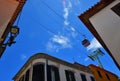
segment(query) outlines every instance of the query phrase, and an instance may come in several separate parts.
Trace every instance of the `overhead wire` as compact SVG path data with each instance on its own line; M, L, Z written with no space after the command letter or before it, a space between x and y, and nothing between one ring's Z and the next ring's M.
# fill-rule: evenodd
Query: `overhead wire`
M46 3L42 0L39 2L41 2L53 12L58 16L64 21L66 19L64 17L60 15L53 9ZM80 33L82 32L79 32L74 26L75 31L76 31L85 39L83 35L85 35ZM76 38L76 41L80 42L80 39L78 38ZM70 22L69 26L72 27L73 27Z
M33 18L32 17L28 17L30 18L35 22L37 23L43 28L49 32L51 32L54 36L56 33L52 31L48 28ZM75 47L73 47L77 49L75 50L80 53L79 49ZM84 54L84 55L88 56L85 54ZM54 11L53 9L52 11ZM59 15L58 13L57 15ZM57 13L57 12L56 11L56 13ZM72 44L72 46L73 46L73 45Z
M65 18L57 13L54 9L53 9L46 3L42 0L39 0L45 5L58 16L62 19L64 20ZM78 31L75 27L73 28L81 35L84 35L80 33L82 32ZM69 26L72 26L70 23Z
M64 17L60 15L53 9L46 3L42 0L40 1L45 5L58 16L62 19L64 20ZM78 33L84 37L86 36L83 34L82 35L80 31L78 31L74 26L74 28ZM71 26L71 24L68 25ZM77 51L79 52L78 49ZM86 54L85 53L85 55L86 55Z
M53 35L56 35L56 32L53 31L48 28L44 25L42 24L37 20L32 17L32 16L27 15L25 16L29 16L30 19L41 26L42 28L49 32ZM68 42L68 44L72 45L72 47L76 48L76 51L80 53L79 49L74 46L73 44ZM88 55L83 54L86 56Z

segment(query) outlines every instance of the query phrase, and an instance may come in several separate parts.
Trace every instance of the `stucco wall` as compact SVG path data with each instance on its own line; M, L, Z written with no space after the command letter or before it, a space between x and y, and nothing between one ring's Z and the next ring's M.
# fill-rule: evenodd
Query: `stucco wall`
M0 38L1 38L10 20L13 15L13 14L15 11L19 3L18 1L14 0L0 0Z
M89 19L93 26L97 31L98 33L101 37L112 54L114 58L115 58L119 65L120 63L120 58L119 60L120 56L119 48L120 46L120 41L119 43L120 39L120 16L119 16L114 12L111 10L112 7L116 5L116 4L120 2L120 0L116 0L108 6L103 9Z
M118 81L118 79L116 75L106 71L106 70L99 68L100 67L88 66L93 70L94 74L94 75L96 79L96 81ZM101 74L102 78L99 76L97 71L99 71ZM109 76L110 80L107 78L106 74Z
M66 65L60 64L56 62L49 60L47 60L47 64L49 65L53 65L59 68L60 80L62 81L66 81L65 69L66 70L70 70L74 72L75 77L76 81L82 81L80 75L80 73L82 73L86 75L86 77L87 81L91 81L90 78L90 76L93 76L94 78L93 74L92 74L78 70L74 68L69 67ZM15 81L17 81L25 74L28 69L30 69L31 70L30 73L30 81L32 81L32 70L34 64L38 63L42 63L46 64L46 59L40 58L41 59L37 59L33 61L26 67L25 68L23 72L21 73L19 77L17 77Z

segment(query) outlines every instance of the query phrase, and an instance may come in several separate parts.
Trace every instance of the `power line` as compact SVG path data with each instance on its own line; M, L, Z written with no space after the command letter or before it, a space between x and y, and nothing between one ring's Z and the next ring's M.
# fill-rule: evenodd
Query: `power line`
M64 17L60 15L53 9L47 4L42 0L40 1L45 5L58 16L63 20L64 20ZM80 35L84 35L80 33L82 32L79 32L74 26L74 28ZM71 26L70 23L69 26Z

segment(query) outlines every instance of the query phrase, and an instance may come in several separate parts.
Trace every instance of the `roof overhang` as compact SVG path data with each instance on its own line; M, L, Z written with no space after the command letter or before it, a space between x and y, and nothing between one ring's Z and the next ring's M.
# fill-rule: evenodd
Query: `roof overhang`
M17 17L21 11L24 5L26 0L13 0L13 3L12 1L8 1L14 4L14 2L18 2L18 4L15 11L13 12L12 17L11 17L9 22L7 23L5 28L7 29L3 30L3 33L1 37L0 38L0 57L1 57L6 48L7 47L2 47L2 45L8 35L9 31L10 33L10 28L14 23ZM2 4L2 3L1 2L1 4ZM4 9L4 11L5 11L5 10Z
M89 19L91 17L104 8L114 1L116 0L102 0L99 2L91 8L79 16L80 19L92 33L94 35L104 48L109 54L112 58L115 63L120 70L120 66L116 60L113 56L113 55L110 50L109 50L107 46L101 37L98 33L98 32L91 23Z

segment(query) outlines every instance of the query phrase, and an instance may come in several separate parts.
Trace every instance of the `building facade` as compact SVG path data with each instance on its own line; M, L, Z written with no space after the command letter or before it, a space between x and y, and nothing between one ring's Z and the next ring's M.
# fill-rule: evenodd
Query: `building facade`
M93 73L90 68L87 67L83 65L76 63L72 64L67 62L54 57L48 55L43 53L39 53L37 54L32 56L24 65L15 76L13 79L15 81L95 81L93 74Z
M11 25L12 27L15 21L22 9L24 5L26 0L0 0L0 57L1 57L6 48L7 47L3 47L3 44L8 35L9 32L10 34L10 31Z
M119 58L120 54L119 50L120 42L119 44L120 36L119 37L120 33L120 31L119 33L120 27L120 0L100 0L100 2L99 2L85 12L79 16L80 19L92 33L98 40L105 49L113 59L115 63L118 67L120 70L120 60Z
M89 68L94 72L94 76L96 80L97 81L118 81L118 79L117 75L114 74L110 72L99 67L94 65L89 65Z

